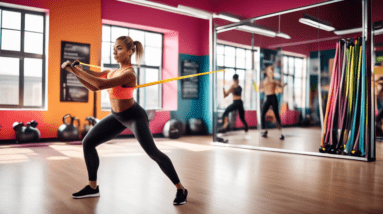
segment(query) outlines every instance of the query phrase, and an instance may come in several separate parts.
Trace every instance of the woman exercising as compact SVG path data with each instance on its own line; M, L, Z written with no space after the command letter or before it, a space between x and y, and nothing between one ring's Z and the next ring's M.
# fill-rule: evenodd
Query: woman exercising
M265 104L263 105L261 118L262 128L262 129L266 129L262 134L263 137L267 137L268 132L266 127L266 126L265 116L271 105L278 123L278 128L280 131L281 135L280 139L284 141L284 136L282 133L282 129L281 122L279 114L277 97L275 93L277 86L282 87L282 88L288 84L282 85L281 82L274 79L274 70L273 72L274 66L272 65L268 65L265 70L264 73L267 75L265 79L260 85L260 89L265 91L266 96L267 98Z
M242 100L241 99L241 95L242 89L239 85L238 75L234 73L233 78L234 82L228 91L226 92L224 88L223 87L224 97L225 99L231 92L233 95L233 103L227 107L223 115L224 120L224 124L222 128L219 131L219 133L225 133L229 128L228 116L229 112L236 110L238 110L240 119L245 126L245 132L249 131L248 130L248 126L245 119L244 113L245 113Z
M63 63L62 68L76 75L80 82L91 91L95 91L107 89L110 99L112 109L112 113L101 120L92 128L83 140L83 144L84 156L88 173L89 180L89 184L80 191L73 194L73 198L99 197L100 195L97 183L97 172L99 165L99 159L96 147L101 144L114 138L127 128L131 130L146 153L156 162L177 188L177 192L173 204L178 205L186 204L188 192L183 186L180 181L173 165L168 156L160 151L156 146L151 132L149 128L149 122L148 117L144 109L137 103L133 100L133 93L137 78L134 70L131 64L131 57L136 52L136 57L138 64L143 55L143 45L138 41L133 41L129 36L123 36L116 39L113 52L115 60L120 64L120 68L116 70L108 70L100 72L96 72L84 69L80 66L73 67L70 61Z

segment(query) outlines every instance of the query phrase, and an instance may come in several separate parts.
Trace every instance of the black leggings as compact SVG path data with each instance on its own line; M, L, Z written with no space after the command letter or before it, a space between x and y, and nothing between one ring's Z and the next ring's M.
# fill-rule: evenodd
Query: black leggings
M245 126L246 131L248 128L247 122L246 122L244 114L245 113L242 100L234 100L232 104L227 107L223 115L223 118L227 117L230 111L238 110L239 114L239 116L242 122Z
M99 165L99 158L95 147L112 139L118 135L127 128L131 130L144 150L150 157L152 159L157 162L161 169L170 179L174 184L178 184L180 181L172 163L168 156L161 152L156 146L151 132L149 126L149 121L146 113L144 109L136 103L131 108L119 113L113 112L98 122L90 131L83 140L83 145L84 155L90 181L97 181L97 172Z
M269 108L271 105L274 112L276 119L279 125L280 126L281 126L281 122L279 114L278 106L278 102L277 98L275 94L272 95L267 95L267 97L266 101L263 106L262 111L261 119L262 125L262 129L265 129L266 127L266 123L265 118L266 114L269 109Z

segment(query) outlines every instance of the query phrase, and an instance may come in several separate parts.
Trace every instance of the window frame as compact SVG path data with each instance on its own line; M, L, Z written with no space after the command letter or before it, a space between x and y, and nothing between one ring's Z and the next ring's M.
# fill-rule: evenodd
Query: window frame
M6 57L19 58L19 104L15 105L9 104L0 104L0 109L4 110L15 110L34 109L38 110L46 108L47 99L46 92L46 49L47 19L47 15L45 12L41 12L30 10L9 7L0 5L0 14L1 18L0 25L0 57ZM42 102L40 106L25 106L24 103L24 66L24 58L42 59L42 95L41 93ZM3 13L4 9L6 11L17 12L21 13L21 17L20 42L20 51L1 50L2 45L1 41L2 35L2 29L13 30L15 29L2 28L3 17ZM34 32L32 31L25 31L25 14L39 15L43 16L43 54L25 53L24 50L25 36L25 32Z
M287 85L292 84L292 98L293 106L289 106L289 108L297 109L302 108L302 109L305 107L304 100L305 95L304 90L304 83L305 79L303 74L304 70L304 63L303 63L305 59L304 57L294 56L286 54L282 54L282 63L284 63L284 58L287 57L287 66L286 64L287 71L282 70L283 77L283 84L287 83L289 84ZM298 105L296 97L295 83L296 79L297 78L301 79L301 101L302 103ZM296 63L296 59L301 59L302 61L302 73L301 77L296 77L297 68L295 64ZM293 66L294 74L290 74L289 70L290 68L290 58L293 58ZM292 77L293 81L293 83L289 83L288 81L288 77ZM283 69L284 65L282 65Z
M255 53L259 52L259 50L244 47L240 47L233 45L222 43L218 43L217 45L217 49L218 51L218 46L223 46L223 50L224 50L223 54L221 54L217 52L217 58L218 60L218 55L222 55L223 57L223 67L222 65L218 65L218 61L217 64L217 68L218 70L225 69L233 69L235 74L237 74L237 70L245 73L246 76L247 72L247 71L251 70L251 72L254 72L256 64L255 59ZM234 67L227 67L225 64L225 46L227 46L231 47L235 49L234 58ZM245 50L245 63L244 68L238 67L237 66L237 49L241 49ZM256 103L257 101L255 97L255 91L251 90L250 99L251 97L250 104L250 109L247 110L256 110ZM245 75L244 81L239 83L243 85L242 93L243 91L242 97L245 107L246 97L246 90L245 90L247 85L246 82L246 77ZM247 62L246 51L250 51L251 53L251 69L247 69ZM217 110L220 111L224 111L226 107L220 108L220 105L217 105ZM250 87L253 88L253 87L250 83Z
M141 31L147 33L161 34L162 38L161 51L161 64L158 66L154 66L150 65L142 64L139 66L136 64L132 64L132 67L136 67L135 71L136 73L137 81L137 85L144 84L144 82L140 80L141 71L141 68L146 69L158 69L158 77L160 81L162 79L163 57L164 37L164 33L157 32L145 30L123 26L108 24L102 24L102 26L106 26L110 27L110 40L111 40L112 36L112 27L125 28L129 30L136 30ZM162 110L163 108L163 100L162 95L163 87L161 83L157 86L159 87L158 94L159 99L158 104L159 104L158 108L147 108L145 104L141 106L146 110ZM113 64L112 55L112 51L110 48L109 62L111 63L102 63L102 69L109 68L113 68L117 69L119 68L119 64ZM140 98L140 94L141 90L144 90L144 88L140 89L139 87L138 89L136 89L137 93L137 97L136 102L141 103ZM103 107L102 104L102 100L101 102L101 110L104 111L110 111L112 107ZM145 41L143 45L144 49L144 54L145 52L145 48L148 47L158 48L159 47L147 46ZM114 43L114 41L108 41L110 42L108 43ZM146 40L146 36L144 36L144 40ZM105 41L101 41L102 43ZM102 52L101 55L102 57Z

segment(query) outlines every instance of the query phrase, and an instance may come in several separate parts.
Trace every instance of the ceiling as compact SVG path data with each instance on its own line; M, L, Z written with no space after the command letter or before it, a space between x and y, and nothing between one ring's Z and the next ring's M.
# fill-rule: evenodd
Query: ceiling
M305 54L318 49L327 49L334 48L336 40L341 37L336 35L332 32L317 29L300 23L299 19L304 16L305 12L320 19L331 23L333 27L338 30L361 27L362 23L362 13L361 0L346 0L344 1L296 12L281 15L280 20L280 31L289 35L292 39L286 39L277 37L273 38L257 35L254 36L256 46L274 49L279 46L286 50ZM314 4L327 1L328 0L296 0L292 1L280 0L240 0L238 1L226 0L152 0L151 1L176 7L180 4L182 5L216 13L229 13L240 17L246 19ZM234 30L218 34L218 39L234 42L242 44L251 45L252 34L245 32ZM372 0L372 22L383 21L383 13L380 12L383 7L383 1L379 0ZM279 16L269 18L257 21L256 24L273 30L278 32ZM220 26L232 23L219 19L214 19L215 26ZM383 43L383 35L375 37L377 43ZM361 36L361 32L356 34L341 36L345 38L357 36Z

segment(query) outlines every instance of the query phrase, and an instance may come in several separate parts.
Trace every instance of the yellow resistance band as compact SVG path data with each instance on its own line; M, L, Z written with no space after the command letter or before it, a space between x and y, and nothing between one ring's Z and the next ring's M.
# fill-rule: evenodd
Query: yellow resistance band
M80 62L78 62L82 65L84 65L92 67L100 68L101 70L101 67L100 66L92 65Z
M134 88L138 88L150 86L158 84L160 84L172 81L177 80L188 78L194 77L197 76L205 75L218 72L225 71L223 70L216 70L218 71L207 72L196 74L183 76L172 78L162 80L148 83L139 85Z
M258 92L256 83L253 79L253 83L255 92Z
M216 70L218 71L207 72L196 74L183 76L172 78L162 80L148 83L139 85L134 88L140 88L155 85L164 83L173 81L182 79L189 78L197 76L205 75L214 73L223 71L225 70ZM85 63L79 62L81 65L85 65L87 66L101 68L100 66L90 65Z

